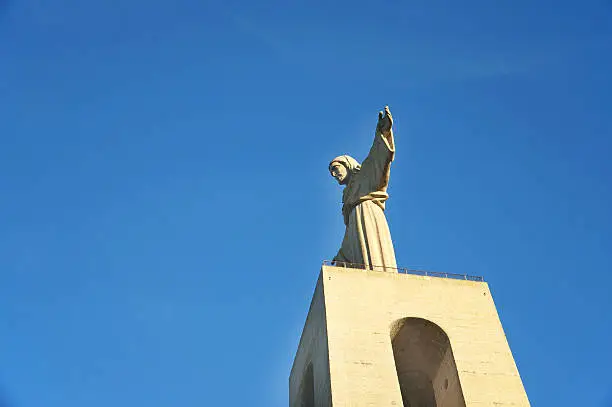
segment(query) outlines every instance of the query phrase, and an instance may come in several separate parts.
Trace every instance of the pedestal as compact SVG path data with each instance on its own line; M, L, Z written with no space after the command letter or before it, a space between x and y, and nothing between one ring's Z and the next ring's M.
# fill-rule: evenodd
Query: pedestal
M530 406L490 293L487 282L323 266L317 284L289 379L290 407L367 406L441 407L526 407Z

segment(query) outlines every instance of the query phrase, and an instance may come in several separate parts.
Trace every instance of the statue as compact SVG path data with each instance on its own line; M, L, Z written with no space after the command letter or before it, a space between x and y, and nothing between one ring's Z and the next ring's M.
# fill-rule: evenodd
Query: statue
M329 171L339 184L344 186L342 211L346 228L341 247L333 260L333 265L394 272L397 267L394 250L388 225L384 214L385 202L388 198L387 189L389 181L391 163L394 159L395 149L392 127L393 121L388 105L383 112L379 112L378 121L373 144L367 157L361 165L353 158L347 155L338 156L329 163Z

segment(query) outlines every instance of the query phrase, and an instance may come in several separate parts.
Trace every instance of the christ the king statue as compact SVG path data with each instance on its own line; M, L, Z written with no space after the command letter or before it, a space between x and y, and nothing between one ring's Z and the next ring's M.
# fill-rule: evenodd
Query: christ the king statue
M393 121L388 105L384 111L379 113L375 136L370 152L361 165L352 156L342 155L335 158L329 163L329 171L339 184L344 186L342 211L346 228L341 247L333 261L333 265L396 272L396 259L389 228L384 214L385 202L388 198L387 189L389 181L391 163L394 159L395 147L392 127Z

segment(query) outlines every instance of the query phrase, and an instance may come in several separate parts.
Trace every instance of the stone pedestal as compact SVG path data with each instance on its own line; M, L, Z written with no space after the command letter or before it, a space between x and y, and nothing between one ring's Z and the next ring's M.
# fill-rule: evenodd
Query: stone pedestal
M481 282L323 266L318 281L291 372L289 383L290 407L345 407L377 406L432 407L526 407L530 405L505 336L487 284Z

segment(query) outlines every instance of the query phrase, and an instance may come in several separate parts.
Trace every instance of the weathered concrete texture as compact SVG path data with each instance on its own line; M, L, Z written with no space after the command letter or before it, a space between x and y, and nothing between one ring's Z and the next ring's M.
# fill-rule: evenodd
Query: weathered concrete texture
M319 276L299 345L291 372L289 383L290 396L289 405L293 407L331 407L331 392L329 370L329 360L325 309L323 291L322 277Z
M397 372L405 369L401 361L396 365L393 348L396 347L396 357L402 352L412 352L411 360L419 360L414 351L397 348L403 343L407 346L418 346L417 334L406 331L408 339L392 344L392 338L400 337L404 320L415 318L424 319L438 326L447 336L450 347L440 340L439 354L428 358L435 365L417 371L407 370L403 374L414 383L429 383L435 393L435 406L440 407L461 405L464 400L466 407L526 407L530 406L505 336L488 287L487 283L340 268L323 266L290 376L290 407L395 406L404 406ZM314 400L310 399L304 389L313 386ZM312 364L312 385L308 384L308 367Z

